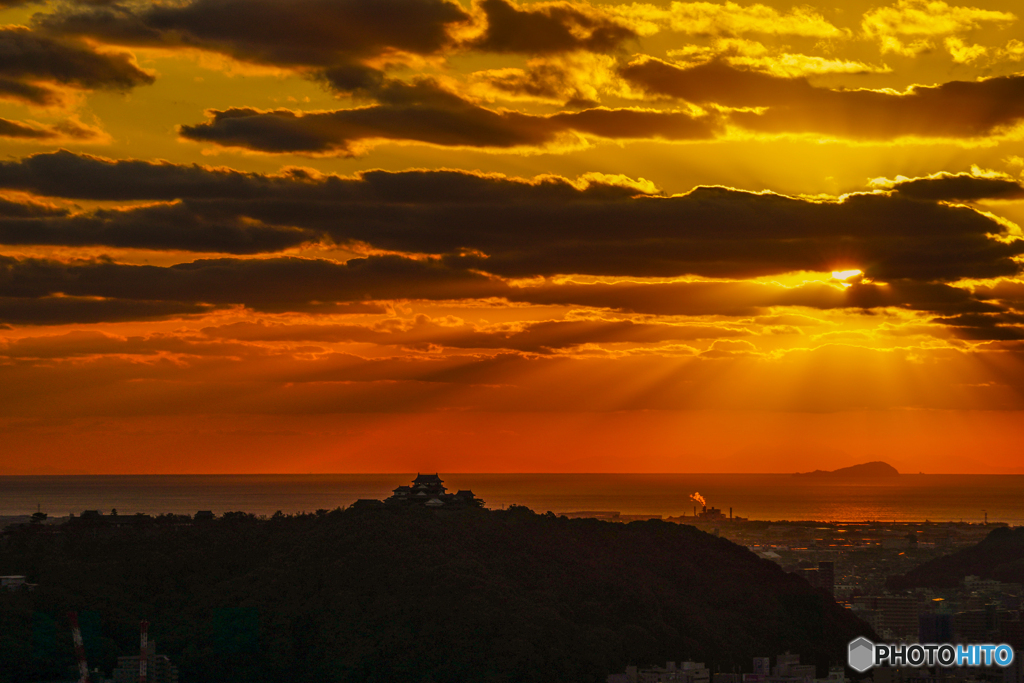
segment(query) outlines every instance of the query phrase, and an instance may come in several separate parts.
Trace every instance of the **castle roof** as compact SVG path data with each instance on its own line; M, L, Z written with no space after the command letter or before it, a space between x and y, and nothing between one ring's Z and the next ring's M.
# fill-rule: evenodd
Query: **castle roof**
M411 504L425 505L432 508L448 506L459 507L475 506L481 508L485 502L480 499L469 489L463 489L455 493L449 493L437 473L433 474L418 474L410 486L403 485L393 489L394 494L385 501L390 504Z

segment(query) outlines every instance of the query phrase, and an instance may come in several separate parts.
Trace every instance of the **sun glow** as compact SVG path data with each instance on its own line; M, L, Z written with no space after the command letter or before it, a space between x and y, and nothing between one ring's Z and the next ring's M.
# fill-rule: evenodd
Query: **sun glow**
M851 270L835 271L831 271L832 279L839 281L845 287L851 286L851 283L847 282L849 280L863 275L863 271L856 269L849 269Z
M807 471L849 466L862 451L908 471L1024 471L1024 274L1024 118L1016 92L1024 86L1024 31L1015 0L887 0L882 3L683 2L394 0L407 13L363 12L356 3L250 3L250 21L223 24L215 2L140 0L89 29L61 3L0 0L0 40L38 61L0 92L0 357L0 475L90 472L586 472ZM145 466L130 454L147 449Z

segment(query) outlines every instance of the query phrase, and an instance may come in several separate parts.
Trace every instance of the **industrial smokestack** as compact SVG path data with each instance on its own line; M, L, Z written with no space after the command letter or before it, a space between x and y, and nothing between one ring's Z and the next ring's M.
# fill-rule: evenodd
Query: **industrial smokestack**
M733 517L733 509L731 506L729 509L729 518L732 519Z

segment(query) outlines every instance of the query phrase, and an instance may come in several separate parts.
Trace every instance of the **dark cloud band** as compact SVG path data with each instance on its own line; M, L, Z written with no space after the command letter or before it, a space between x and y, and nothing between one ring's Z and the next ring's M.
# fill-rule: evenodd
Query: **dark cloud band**
M205 123L180 126L180 135L186 139L270 153L292 153L355 156L379 141L410 141L441 146L502 149L519 148L546 148L571 135L580 134L612 139L653 139L684 140L710 139L717 125L711 116L696 117L684 112L600 108L576 112L563 112L547 116L487 108L441 88L434 81L422 80L414 84L392 82L374 93L383 103L365 107L324 112L301 113L288 110L264 111L242 108L211 112L212 120Z
M122 53L100 53L81 41L43 35L24 27L9 26L0 28L0 97L17 99L31 104L48 105L59 101L59 94L53 89L39 84L44 83L83 89L108 89L125 90L154 82L154 76L135 65L130 55Z
M85 37L117 45L197 48L220 52L247 61L284 66L331 66L396 50L427 55L439 50L450 42L448 30L451 25L469 21L469 16L457 3L446 0L294 0L284 3L274 0L194 0L190 2L167 4L148 4L135 9L119 4L108 7L78 8L35 17L36 26L50 33Z
M747 129L770 133L818 133L856 139L885 140L909 136L928 138L972 138L994 135L1024 118L1024 75L987 78L976 81L953 81L933 86L914 86L904 93L868 90L836 90L813 86L803 77L789 78L733 67L718 60L692 66L678 66L648 57L622 68L619 73L628 81L654 95L668 96L698 104L712 104L740 108L765 107L764 111L736 111L729 114L730 121Z
M0 322L47 324L125 319L133 310L142 318L191 314L229 306L244 306L257 311L344 314L373 314L385 312L379 303L397 300L461 301L486 299L545 306L580 306L659 316L752 316L777 307L802 307L814 309L870 309L894 307L950 316L949 326L966 327L964 316L1008 316L1024 303L1024 294L1009 292L972 291L948 285L903 281L886 284L857 283L845 288L824 283L811 283L796 287L750 282L695 282L578 284L546 282L532 286L518 286L472 271L450 267L436 260L413 260L390 255L339 262L295 258L203 260L166 267L120 264L102 260L66 262L0 257ZM571 335L541 333L538 327L488 336L489 343L471 336L450 345L536 350L560 337L562 346L586 343L579 324ZM692 328L643 328L627 325L624 332L605 326L590 336L605 341L665 341L700 338L701 330ZM391 336L398 343L429 343L431 331L424 328L421 335ZM516 336L516 344L509 348L509 335Z
M570 274L670 277L688 275L738 279L803 270L823 271L855 267L880 280L929 282L1016 275L1024 241L1012 239L1003 225L984 214L964 206L952 206L903 192L850 195L840 200L814 200L716 187L698 188L683 196L639 196L635 187L596 181L582 187L552 176L532 182L453 171L368 172L354 178L312 176L299 171L273 176L133 161L112 162L62 153L0 163L0 187L66 197L181 200L174 204L77 214L38 216L15 215L0 223L0 230L11 242L57 244L102 244L245 254L272 251L314 241L365 245L394 252L438 255L454 270L474 269L507 277Z

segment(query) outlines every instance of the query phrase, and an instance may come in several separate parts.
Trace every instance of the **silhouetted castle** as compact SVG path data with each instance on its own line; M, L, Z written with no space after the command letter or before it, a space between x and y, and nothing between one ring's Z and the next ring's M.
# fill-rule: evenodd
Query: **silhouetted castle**
M437 473L431 475L419 473L410 486L400 486L393 490L393 495L385 500L386 505L423 505L429 507L483 507L484 501L476 497L471 490L461 490L453 494L448 492Z

